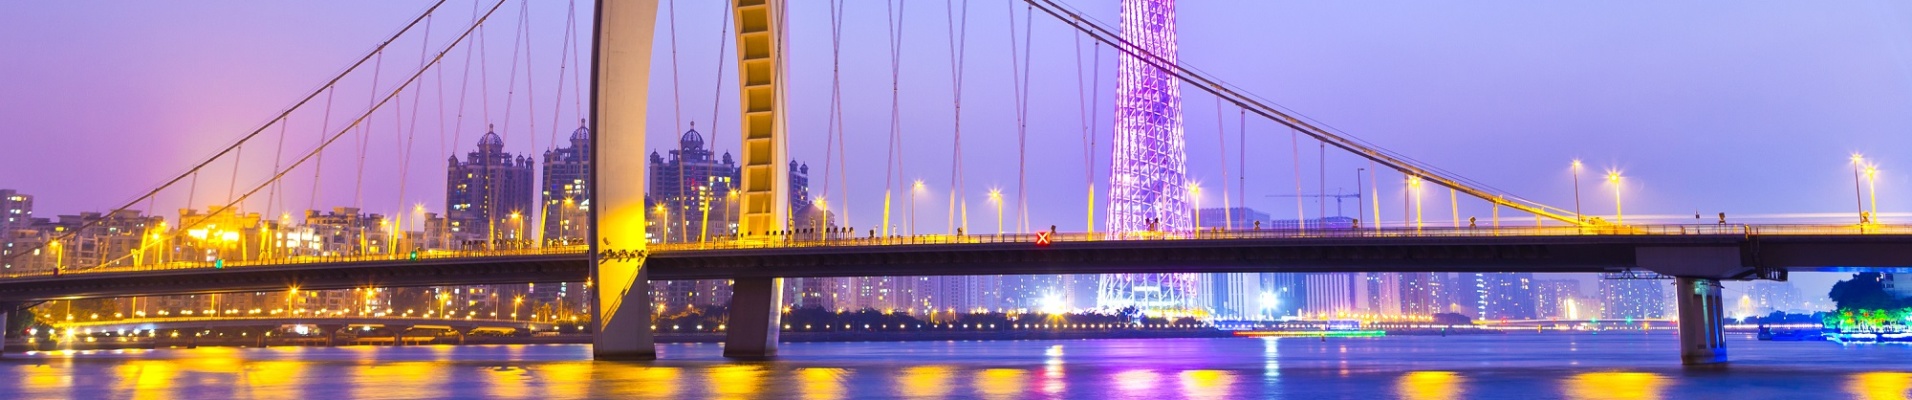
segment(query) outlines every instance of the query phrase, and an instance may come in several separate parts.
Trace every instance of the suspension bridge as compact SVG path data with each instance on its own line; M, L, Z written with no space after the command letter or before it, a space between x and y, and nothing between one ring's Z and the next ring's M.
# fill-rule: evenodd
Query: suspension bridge
M606 0L569 8L556 63L535 62L529 1L485 0L473 3L468 19L440 0L265 123L130 201L32 248L60 256L0 273L0 310L65 299L264 291L582 281L592 287L596 358L652 358L650 280L727 279L733 282L726 356L775 356L784 278L892 275L1105 274L1103 294L1139 305L1177 295L1185 274L1213 272L1654 272L1677 278L1683 361L1693 364L1725 361L1719 280L1784 279L1788 271L1912 267L1912 226L1874 222L1876 203L1856 224L1766 225L1711 221L1693 224L1627 224L1617 205L1612 220L1564 208L1529 200L1327 127L1177 59L1173 1L1124 0L1120 24L1102 22L1056 0L1007 0L1016 140L1014 189L987 192L995 223L971 224L965 160L964 93L968 52L1001 47L969 44L970 2L953 0L940 10L949 39L951 124L921 130L901 109L905 76L901 55L906 47L934 45L907 41L904 2L886 3L890 104L884 156L884 174L880 196L850 191L841 52L844 3L830 0L831 74L820 173L791 160L790 143L820 140L792 133L787 4L777 0L733 0L725 10L719 77L715 91L736 91L736 104L713 103L712 123L725 107L737 108L737 156L715 160L696 131L682 134L671 165L646 150L653 86L651 69L660 25L677 76L676 2ZM1183 90L1215 99L1221 148L1236 150L1237 179L1247 175L1245 142L1250 120L1275 127L1255 135L1287 138L1294 157L1296 219L1263 223L1230 216L1205 224L1196 217L1203 188L1186 174ZM1028 164L1031 131L1030 60L1036 23L1065 28L1075 43L1081 117L1083 180L1041 180ZM1361 216L1330 226L1323 207L1310 219L1302 198L1300 155L1304 138L1367 162L1359 178L1378 193L1382 170L1399 175L1409 191L1398 221L1384 220L1380 196L1353 197ZM944 230L918 229L916 207L926 195L924 181L906 178L904 141L948 141L949 169L912 168L949 174ZM1081 185L1088 200L1079 230L1039 225L1078 217L1030 215L1029 186ZM128 251L65 261L81 232L112 228ZM417 175L446 158L444 216L424 212ZM1445 226L1423 222L1422 193L1446 188L1452 213ZM1230 185L1229 154L1220 152L1222 210L1246 203L1246 183ZM1099 105L1103 48L1117 59L1113 112ZM171 224L153 214L155 204L183 199L185 204L216 203L202 212L188 208ZM321 198L349 198L351 205L295 221L290 209L318 210ZM415 152L420 131L438 131L437 159ZM512 42L508 67L489 66L491 42ZM1492 210L1488 221L1459 217L1462 198ZM1221 107L1237 109L1237 145L1229 146ZM455 150L479 123L478 152L460 160ZM506 143L552 146L540 157L510 154ZM535 86L533 67L558 67L553 87ZM227 166L224 197L200 197ZM712 178L705 164L734 167L736 181ZM494 102L494 69L506 71L503 105ZM1114 119L1112 143L1096 143L1103 119ZM671 84L673 115L684 116L678 81ZM670 175L673 194L652 191ZM857 200L859 223L851 223L850 200ZM362 213L377 208L406 210L385 215ZM815 192L795 177L824 183ZM365 187L396 179L396 188Z

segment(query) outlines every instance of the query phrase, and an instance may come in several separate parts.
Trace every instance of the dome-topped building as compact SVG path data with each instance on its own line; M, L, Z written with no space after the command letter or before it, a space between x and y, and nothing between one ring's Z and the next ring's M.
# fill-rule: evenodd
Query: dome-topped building
M585 120L580 120L578 128L570 135L568 147L547 150L544 154L542 170L543 234L544 239L576 243L588 237L589 209L591 194L589 180L593 154L590 141L591 133Z
M476 151L467 153L467 158L461 162L455 155L448 160L446 203L448 232L458 243L444 244L464 248L482 248L489 242L527 239L526 229L537 211L532 195L534 187L532 182L533 158L504 152L504 138L488 127L487 132L478 139Z

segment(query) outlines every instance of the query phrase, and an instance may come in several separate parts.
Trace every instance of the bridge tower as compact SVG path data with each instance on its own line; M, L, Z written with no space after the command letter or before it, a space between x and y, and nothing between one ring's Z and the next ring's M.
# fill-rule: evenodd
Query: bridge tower
M1117 104L1110 183L1109 213L1106 228L1112 234L1147 231L1182 232L1192 229L1188 186L1185 180L1185 156L1179 78L1133 55L1124 53L1118 61ZM1103 276L1098 295L1098 305L1116 307L1135 306L1146 310L1185 309L1192 306L1199 274L1112 274ZM1166 65L1177 65L1177 51L1174 0L1123 0L1121 7L1121 36L1156 57Z
M590 210L591 278L595 330L593 356L597 359L651 359L655 357L651 323L652 311L648 270L644 267L646 244L646 210L644 197L647 166L644 154L651 55L658 0L596 1L595 46L593 51L591 132L594 167L588 174L595 204Z
M740 240L751 241L777 240L767 232L789 229L787 162L785 143L782 21L784 9L783 0L732 0L740 79L742 115L741 216L738 229ZM760 358L774 356L779 335L783 285L782 278L740 278L733 281L725 350L725 357Z

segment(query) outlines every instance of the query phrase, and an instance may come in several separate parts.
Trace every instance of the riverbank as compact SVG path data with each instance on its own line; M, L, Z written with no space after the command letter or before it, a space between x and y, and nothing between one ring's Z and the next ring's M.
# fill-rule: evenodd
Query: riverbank
M823 332L787 331L780 334L781 341L792 343L827 342L864 342L1066 340L1185 338L1216 338L1239 337L1234 331L1206 329L1141 329L1136 330L970 330L908 331L829 331ZM4 353L18 353L30 351L192 348L203 346L244 347L260 347L257 338L231 337L201 338L196 339L115 337L55 343L14 339L6 343ZM592 338L590 333L529 336L466 336L462 341L454 336L407 336L404 345L589 344ZM723 332L667 332L655 334L656 343L722 343L726 337ZM1386 331L1384 335L1401 336L1429 336L1503 334L1499 330L1459 328L1455 329L1403 329ZM339 346L393 346L395 340L388 336L340 337ZM324 347L327 343L320 337L271 338L265 346Z

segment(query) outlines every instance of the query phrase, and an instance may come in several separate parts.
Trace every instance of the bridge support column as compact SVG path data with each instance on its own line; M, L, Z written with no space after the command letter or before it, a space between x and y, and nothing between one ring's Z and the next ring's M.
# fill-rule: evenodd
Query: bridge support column
M8 316L16 309L17 305L10 303L0 303L0 358L4 358L6 340L9 334L13 330L8 327Z
M327 347L337 347L337 336L339 331L346 327L342 325L318 325L317 327L323 332Z
M730 305L724 356L732 358L767 358L775 356L779 339L780 322L782 305L782 278L750 278L733 280L733 294Z
M1727 361L1727 350L1725 346L1722 322L1722 303L1721 286L1717 279L1685 277L1677 277L1675 291L1678 310L1678 328L1682 362L1687 365L1699 365L1723 363Z
M405 335L413 328L409 326L387 326L387 328L393 331L394 342L393 346L405 346Z
M593 358L600 360L654 360L651 295L645 259L647 204L643 184L649 165L644 158L629 155L645 153L646 124L653 38L659 0L628 0L624 1L597 1L593 71L590 136L593 162L589 186L592 198L590 233L592 272L590 285L593 329Z

